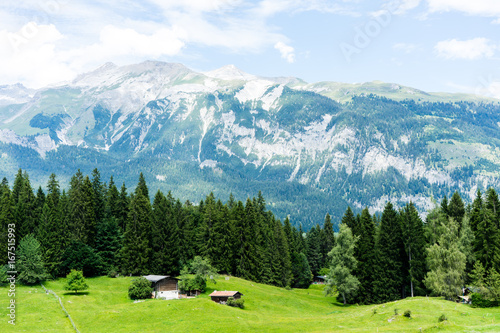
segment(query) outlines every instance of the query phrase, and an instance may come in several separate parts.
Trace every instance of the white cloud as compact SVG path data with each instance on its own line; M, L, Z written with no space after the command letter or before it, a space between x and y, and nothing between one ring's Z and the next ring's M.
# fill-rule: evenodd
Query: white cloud
M460 11L470 15L475 15L491 17L492 16L500 16L500 1L496 0L431 0L427 0L430 12L437 12Z
M436 44L434 48L440 58L441 57L447 59L460 59L473 60L492 57L496 48L487 38L475 38L468 40L462 41L455 39L441 41Z
M387 2L387 4L383 7L386 7L391 13L396 14L404 14L409 11L419 6L421 0L394 0Z
M170 57L178 55L191 46L216 47L235 53L260 53L277 49L285 60L290 63L294 62L296 57L294 48L288 45L292 42L275 24L271 17L278 14L292 15L307 11L353 15L359 15L354 5L361 0L345 0L334 2L327 0L261 0L257 1L239 0L146 0L138 2L133 0L86 1L82 0L5 0L0 3L0 84L21 82L31 87L35 87L70 79L77 73L90 70L109 61L121 64L144 61L150 58L167 61ZM29 28L37 28L36 36L31 36Z
M292 63L295 61L295 57L294 48L280 41L275 44L274 47L276 49L280 52L282 58L286 60L288 63Z
M4 83L11 83L22 82L28 86L37 88L52 83L69 79L73 77L76 73L69 68L64 62L60 61L56 50L57 46L64 38L62 34L52 25L38 25L34 22L29 22L18 31L12 32L5 30L0 31L0 76Z

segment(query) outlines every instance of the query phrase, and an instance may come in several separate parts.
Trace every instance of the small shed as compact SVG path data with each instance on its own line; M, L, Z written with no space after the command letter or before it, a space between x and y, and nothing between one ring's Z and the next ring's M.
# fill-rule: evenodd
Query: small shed
M147 275L143 277L152 283L153 291L152 296L153 298L172 299L179 299L179 292L178 283L179 279L172 277L168 276L154 275Z
M327 277L328 276L315 276L313 279L313 283L316 284L325 284Z
M243 294L237 291L214 291L214 292L210 294L211 300L217 303L224 304L227 302L228 298L232 297L234 299L240 299Z

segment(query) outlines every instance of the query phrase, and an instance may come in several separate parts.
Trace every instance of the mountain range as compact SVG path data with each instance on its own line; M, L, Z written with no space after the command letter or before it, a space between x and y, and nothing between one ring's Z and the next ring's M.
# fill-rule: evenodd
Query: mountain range
M293 77L262 77L248 74L231 65L208 72L196 72L180 64L149 61L121 67L108 63L71 81L35 90L19 85L0 86L0 170L11 182L19 167L27 171L33 184L44 186L51 172L57 173L63 189L78 168L87 173L97 166L104 178L111 176L133 189L142 170L152 190L172 191L174 196L196 203L211 191L224 200L232 193L240 201L262 192L270 209L281 218L289 215L293 224L303 223L304 229L322 222L327 211L337 222L349 204L356 210L368 206L372 213L380 211L388 200L399 206L412 200L422 213L433 206L434 200L458 190L466 201L474 198L477 190L499 185L500 147L500 100L473 95L430 93L400 85L376 81L358 84L328 82L308 83Z

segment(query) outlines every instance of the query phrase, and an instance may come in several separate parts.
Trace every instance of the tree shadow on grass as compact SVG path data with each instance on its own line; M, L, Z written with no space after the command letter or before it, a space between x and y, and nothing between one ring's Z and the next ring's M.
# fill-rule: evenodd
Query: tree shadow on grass
M67 296L85 296L89 294L89 292L85 291L81 291L83 292L74 293L76 292L66 292L62 295Z

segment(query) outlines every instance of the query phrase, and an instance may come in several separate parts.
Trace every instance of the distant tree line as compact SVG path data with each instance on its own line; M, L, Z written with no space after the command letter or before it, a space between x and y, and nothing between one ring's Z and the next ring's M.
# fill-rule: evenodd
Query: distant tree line
M265 200L260 191L256 198L248 198L245 203L238 201L231 195L226 203L210 194L196 205L188 201L182 203L169 192L165 196L160 190L155 194L152 204L146 182L141 172L136 189L129 194L124 183L118 188L112 176L107 184L101 180L99 171L95 169L90 177L78 172L72 176L67 192L62 190L55 174L50 175L45 192L41 187L34 193L27 173L19 169L11 189L5 177L0 185L0 220L2 241L6 240L7 224L14 222L16 226L16 237L18 241L25 238L37 243L46 271L40 273L40 278L47 273L53 277L65 276L73 269L82 270L85 276L93 276L119 273L129 275L160 274L176 275L197 256L208 259L217 271L255 281L283 287L307 287L312 279L312 274L317 274L322 267L326 267L327 255L334 243L333 223L327 214L323 228L315 227L306 235L303 231L292 226L287 217L283 223L267 210ZM1 247L0 264L7 264L6 247Z

